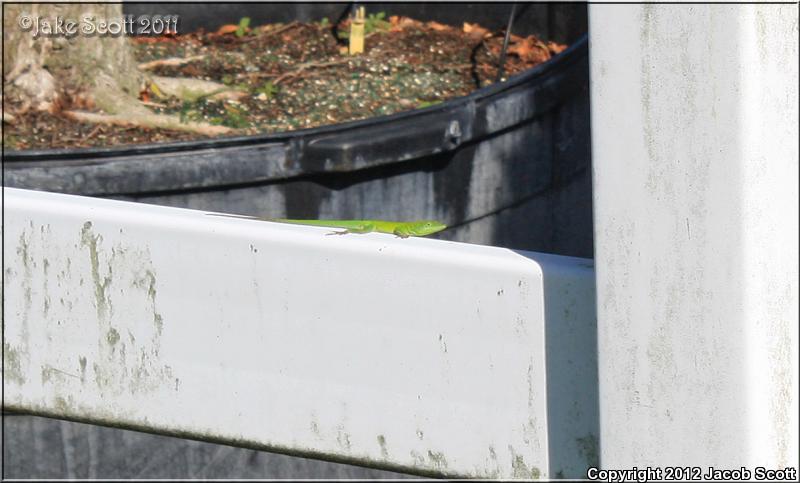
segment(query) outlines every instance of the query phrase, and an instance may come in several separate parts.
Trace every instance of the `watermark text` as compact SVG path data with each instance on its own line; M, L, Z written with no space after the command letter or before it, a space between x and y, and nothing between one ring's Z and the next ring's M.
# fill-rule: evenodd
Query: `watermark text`
M52 37L97 36L144 35L166 35L177 34L179 15L142 15L138 16L128 15L111 19L101 17L88 11L78 18L67 18L60 16L53 17L25 14L18 15L17 22L22 31L29 31L34 38L43 37Z

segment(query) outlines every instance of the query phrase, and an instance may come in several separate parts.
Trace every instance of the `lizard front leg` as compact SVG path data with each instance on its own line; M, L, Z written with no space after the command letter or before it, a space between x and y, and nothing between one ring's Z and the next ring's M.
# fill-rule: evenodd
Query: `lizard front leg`
M400 238L407 238L411 235L410 234L406 228L402 226L398 226L398 227L394 229L393 234Z

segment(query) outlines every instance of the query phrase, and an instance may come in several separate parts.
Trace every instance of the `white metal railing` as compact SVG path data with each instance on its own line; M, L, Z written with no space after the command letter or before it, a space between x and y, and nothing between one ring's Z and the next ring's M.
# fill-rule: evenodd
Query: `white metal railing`
M329 237L326 229L211 216L199 211L5 188L4 385L7 409L414 472L441 475L512 477L581 476L597 454L597 418L593 267L588 260L426 239L402 239L380 234Z

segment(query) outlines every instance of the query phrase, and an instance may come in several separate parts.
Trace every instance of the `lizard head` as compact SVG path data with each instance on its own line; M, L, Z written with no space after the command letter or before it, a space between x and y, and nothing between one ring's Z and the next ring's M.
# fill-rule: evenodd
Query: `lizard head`
M423 220L409 223L407 227L407 235L414 236L426 236L443 230L448 227L440 222L432 220Z

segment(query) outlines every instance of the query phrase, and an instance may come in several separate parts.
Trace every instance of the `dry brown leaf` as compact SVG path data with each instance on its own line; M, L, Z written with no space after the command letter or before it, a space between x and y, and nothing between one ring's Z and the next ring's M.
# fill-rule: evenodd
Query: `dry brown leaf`
M406 17L405 17L401 20L400 24L400 28L407 28L412 27L419 28L422 24L422 22Z
M532 52L534 48L533 44L524 39L522 41L514 43L508 47L508 54L515 54L521 58L525 58L529 56Z
M71 107L74 108L92 110L95 108L95 103L92 97L88 94L84 92L80 92L72 95L71 98ZM141 91L149 96L149 92L146 88Z
M447 25L442 24L434 21L428 21L426 25L430 28L436 31L444 31L452 29L452 27Z
M255 28L255 29L260 31L263 33L267 33L280 28L284 26L284 24L280 23L275 23L271 24L266 24L256 27Z
M219 35L221 35L233 33L237 31L239 27L238 25L228 24L222 26L215 32Z
M539 63L549 60L551 56L550 52L547 46L537 39L531 36L508 47L508 54L515 54L520 57L520 59L526 62Z
M477 40L478 39L486 38L487 36L491 35L489 30L480 26L478 23L472 24L465 22L463 24L463 32L467 34L468 36Z
M167 35L163 34L159 36L149 36L145 35L133 37L133 41L139 44L152 44L164 42L172 42L176 41L176 37L173 35Z
M400 31L406 28L413 27L417 27L422 23L408 17L394 15L389 17L389 21L391 26L389 30L395 32Z
M554 54L558 54L565 50L568 46L564 44L560 44L550 41L547 44L548 49Z

